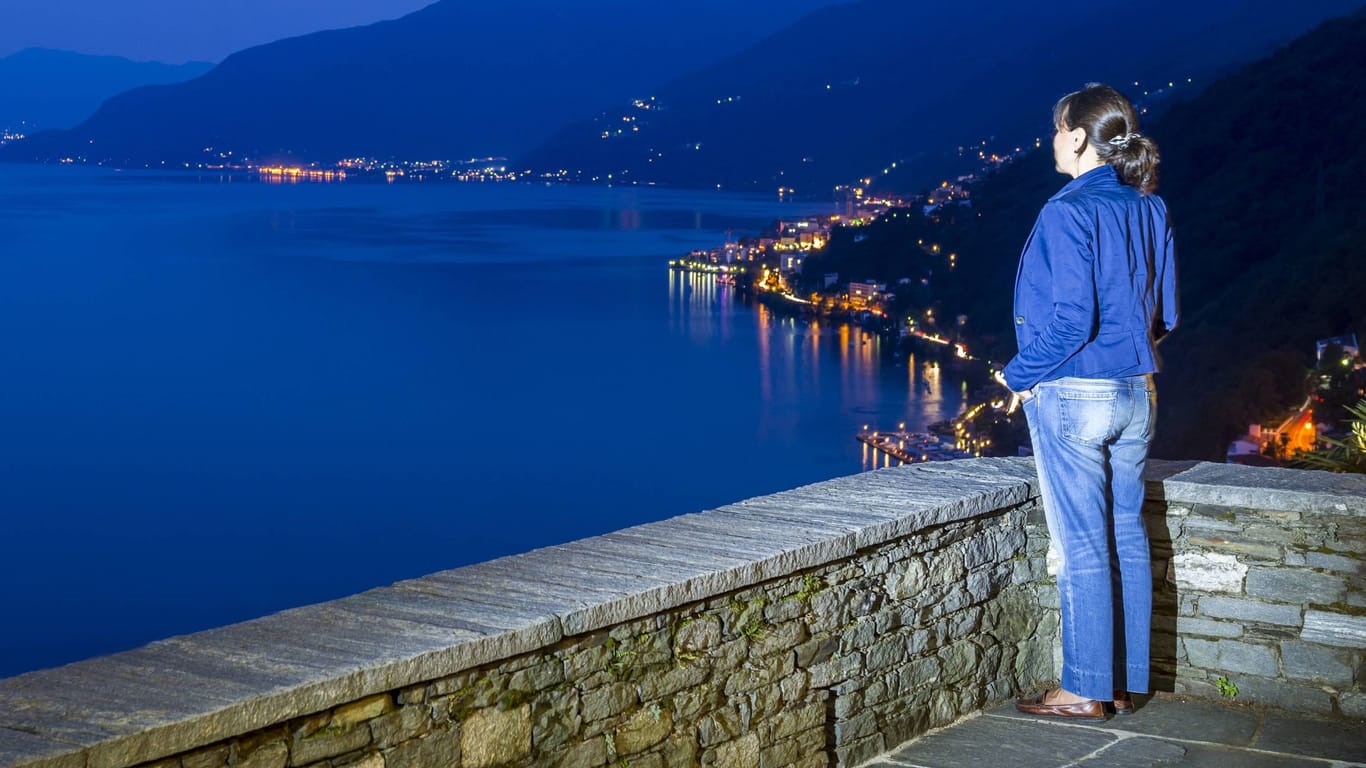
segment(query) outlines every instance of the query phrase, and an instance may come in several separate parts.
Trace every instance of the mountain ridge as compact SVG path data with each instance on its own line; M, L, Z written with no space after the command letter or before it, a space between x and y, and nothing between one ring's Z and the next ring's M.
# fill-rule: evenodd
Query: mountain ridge
M892 161L911 166L911 188L969 167L951 157L954 148L984 138L1018 143L1047 129L1047 115L1037 107L1086 82L1177 81L1180 75L1199 81L1259 55L1329 17L1361 6L1358 0L1321 3L1312 8L1284 7L1274 0L1211 3L1189 8L1174 0L1146 4L1139 15L1128 2L1067 3L1051 10L1062 21L1032 37L1022 33L1039 14L1033 9L967 2L933 10L892 0L862 0L807 17L777 39L770 38L744 53L654 90L670 111L639 119L640 130L617 137L614 126L632 115L628 106L564 128L521 160L528 167L573 167L585 179L608 177L682 186L722 186L763 191L785 186L819 197L832 186L875 176ZM780 77L781 49L793 39L822 39L830 48L796 64ZM1113 36L1093 32L1118 18L1126 19L1126 35L1140 43L1116 49ZM742 103L723 102L736 81L770 83L766 93L746 94ZM855 87L841 87L851 75L862 76ZM826 66L826 61L850 65L854 71ZM991 56L980 55L989 42Z
M441 0L398 19L289 38L237 52L200 78L170 87L136 89L112 98L91 118L70 131L37 135L0 156L14 160L50 160L78 153L89 161L125 165L203 161L208 146L263 160L289 158L327 162L358 155L422 159L514 154L540 141L559 123L577 118L688 69L695 51L745 45L752 35L742 23L758 14L719 0L704 0L662 12L622 0L544 10L543 4L513 1L493 5ZM801 0L793 8L817 6L827 0Z
M27 48L0 58L0 127L38 129L67 128L90 116L107 99L129 89L140 86L189 80L206 72L215 65L207 62L190 62L174 65L153 61L137 61L117 56L95 55L45 48Z

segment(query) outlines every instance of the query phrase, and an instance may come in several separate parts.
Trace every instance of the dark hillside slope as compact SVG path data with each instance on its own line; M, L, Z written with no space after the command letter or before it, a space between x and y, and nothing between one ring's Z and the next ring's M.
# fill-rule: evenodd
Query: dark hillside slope
M784 186L815 197L827 196L831 185L874 177L895 160L911 191L950 170L956 148L986 138L1022 142L1047 129L1047 103L1086 80L1145 83L1143 88L1170 90L1168 82L1207 84L1216 74L1255 59L1328 18L1360 7L1360 0L1338 0L1290 5L1274 0L1216 0L1205 3L1153 0L1140 6L1118 0L1056 0L1044 10L1037 4L967 0L946 4L882 0L863 0L822 10L737 55L652 91L658 102L648 111L626 103L589 121L568 126L525 158L526 167L580 170L582 177L696 186L716 185L769 192ZM1116 45L1116 36L1093 31L1121 27L1133 45Z
M1254 421L1269 418L1297 397L1317 339L1350 332L1366 339L1366 129L1366 15L1366 11L1323 25L1274 55L1212 85L1198 99L1172 108L1153 130L1164 142L1163 192L1174 213L1177 226L1183 315L1182 328L1162 346L1168 370L1162 377L1167 396L1156 451L1163 456L1217 458L1228 440Z

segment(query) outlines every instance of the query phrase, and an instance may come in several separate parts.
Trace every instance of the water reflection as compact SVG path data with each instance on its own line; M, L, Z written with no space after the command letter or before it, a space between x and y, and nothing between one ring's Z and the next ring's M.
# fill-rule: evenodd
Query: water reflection
M779 456L792 453L848 456L849 468L895 466L899 460L856 447L855 435L864 424L890 426L905 422L912 431L924 431L931 423L956 416L966 396L957 377L942 369L938 361L912 355L908 360L900 357L897 341L851 323L784 312L736 293L736 289L709 273L674 270L668 273L669 322L672 332L706 357L705 367L733 372L722 380L702 383L707 394L724 391L751 396L753 405L741 418L753 418L760 444L770 443Z

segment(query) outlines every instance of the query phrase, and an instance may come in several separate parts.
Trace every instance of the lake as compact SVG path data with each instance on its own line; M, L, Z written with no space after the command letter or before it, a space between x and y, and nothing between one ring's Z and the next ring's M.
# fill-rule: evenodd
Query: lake
M266 184L244 177L0 165L0 324L7 340L0 361L0 509L2 528L0 677L354 593L406 578L720 505L862 470L868 466L853 435L864 425L918 428L958 413L964 385L929 364L894 359L880 340L846 325L779 317L703 275L670 273L666 260L759 231L772 219L834 209L717 192L573 186L421 184Z

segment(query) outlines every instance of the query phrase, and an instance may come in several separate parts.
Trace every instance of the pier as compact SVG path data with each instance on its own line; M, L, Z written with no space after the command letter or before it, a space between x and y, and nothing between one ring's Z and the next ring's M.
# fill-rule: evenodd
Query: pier
M872 469L881 466L892 466L891 460L895 460L901 464L910 464L931 461L944 461L957 459L974 458L974 454L960 449L954 445L943 441L939 436L929 433L907 431L902 423L896 431L869 430L867 426L856 435L856 439L865 445L864 466L868 467L871 449ZM878 453L883 454L883 462L878 461Z

